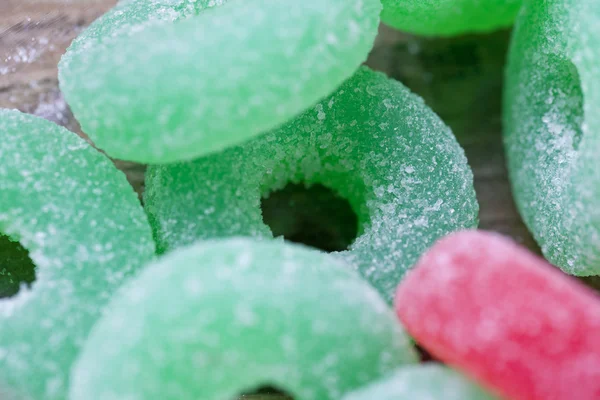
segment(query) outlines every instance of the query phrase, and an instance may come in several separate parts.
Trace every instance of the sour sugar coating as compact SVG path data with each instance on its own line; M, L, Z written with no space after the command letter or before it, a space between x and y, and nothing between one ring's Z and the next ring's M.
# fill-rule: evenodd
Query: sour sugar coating
M150 265L116 295L107 314L95 327L73 371L70 395L72 400L117 399L198 399L213 400L230 399L266 385L273 386L299 399L339 399L344 393L381 377L400 365L418 362L412 346L392 311L375 291L355 272L351 271L336 258L303 246L271 241L233 238L227 240L201 242L168 254Z
M593 0L533 0L526 3L515 27L508 61L504 105L504 138L513 192L520 212L548 260L570 274L584 276L600 274L600 170L597 162L600 151L600 32L600 2Z
M225 237L239 235L268 238L273 237L270 228L263 222L260 204L261 198L291 182L308 185L320 184L331 189L349 202L358 217L360 234L347 250L336 254L349 262L390 301L398 282L423 252L439 238L452 231L476 226L478 208L473 187L473 177L463 152L449 129L419 98L398 82L363 67L333 94L296 119L258 139L218 154L185 163L150 167L146 176L145 204L161 253L189 243L199 238Z
M473 32L487 32L511 26L519 11L523 0L383 0L383 11L381 17L384 23L401 30L423 35L448 36Z
M429 363L418 365L401 367L391 374L343 397L343 400L472 400L494 400L495 397L487 393L477 385L453 370L435 363Z
M395 301L397 313L411 335L424 347L439 359L463 371L505 398L516 400L600 400L600 296L531 253L499 235L475 231L468 231L455 234L441 240L421 259L416 267L399 286Z
M151 231L138 199L122 173L115 168L111 161L73 133L48 121L13 110L0 110L0 230L3 236L2 246L8 248L17 240L22 247L9 261L31 263L28 273L25 265L2 264L3 270L23 270L29 278L23 278L30 286L18 285L9 293L2 293L0 300L0 393L18 399L65 399L68 386L68 371L91 327L115 288L139 266L150 260L155 255ZM3 287L10 275L2 274L0 280ZM29 251L29 261L23 248Z
M115 158L150 163L163 163L191 159L250 139L289 120L335 90L367 57L377 32L381 7L379 0L263 0L227 2L209 10L205 9L225 1L158 1L140 0L121 3L80 36L63 57L59 66L61 89L83 129L99 147Z

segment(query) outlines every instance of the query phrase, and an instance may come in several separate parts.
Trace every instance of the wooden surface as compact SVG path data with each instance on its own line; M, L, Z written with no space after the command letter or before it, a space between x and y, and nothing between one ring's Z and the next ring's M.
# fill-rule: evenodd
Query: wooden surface
M383 26L367 64L403 82L422 97L451 127L464 148L475 175L475 185L480 205L480 227L509 235L534 251L539 251L516 211L510 192L501 140L501 96L503 69L510 32L502 31L487 35L476 35L447 39L426 39L409 36ZM47 118L82 134L58 89L56 65L70 41L97 17L114 5L115 0L0 0L0 107L15 108ZM143 189L143 166L125 162L117 162L118 167L125 171L130 181L140 194Z

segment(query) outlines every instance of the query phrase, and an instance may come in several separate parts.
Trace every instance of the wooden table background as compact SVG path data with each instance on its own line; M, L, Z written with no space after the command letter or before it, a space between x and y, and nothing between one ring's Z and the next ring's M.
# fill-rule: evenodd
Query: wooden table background
M401 81L421 96L451 127L465 150L475 176L475 186L480 206L480 228L500 232L510 236L535 252L539 250L517 213L511 195L502 147L501 130L501 97L504 62L510 34L507 30L485 35L470 35L447 39L421 38L404 34L382 26L374 48L367 62L369 66ZM0 107L14 108L52 120L79 134L83 135L61 95L58 86L56 65L71 40L96 18L115 4L116 0L0 0ZM116 160L117 166L124 171L138 193L143 190L144 166ZM598 288L598 280L587 279Z

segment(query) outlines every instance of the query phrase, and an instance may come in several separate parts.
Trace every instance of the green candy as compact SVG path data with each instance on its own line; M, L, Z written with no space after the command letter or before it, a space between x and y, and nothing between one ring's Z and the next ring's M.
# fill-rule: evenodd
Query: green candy
M14 287L0 299L0 394L21 399L65 399L67 390L69 370L93 323L116 287L137 268L154 257L154 246L149 225L136 195L122 173L115 168L111 161L73 133L48 121L13 110L0 110L0 231L12 241L18 241L28 251L35 268L35 280L28 289L23 284L16 295ZM27 258L22 249L15 251L14 244L11 252L3 252L3 260L22 262ZM9 275L0 275L0 287L5 287ZM8 239L2 239L4 249L11 244ZM25 280L31 282L33 275Z
M489 394L461 375L446 367L437 364L429 363L430 364L402 367L392 374L363 388L344 396L342 400L473 400L493 400L497 398Z
M330 93L354 72L370 51L377 32L381 3L377 0L267 0L233 1L210 10L204 9L219 2L209 0L161 1L139 0L122 3L95 23L74 42L59 64L59 75L62 91L85 132L112 157L141 162L162 163L191 159L245 141L285 122ZM168 24L164 20L178 20Z
M199 238L225 237L239 235L267 238L272 237L271 229L262 221L260 200L274 190L283 188L290 182L309 185L320 184L331 189L349 202L358 217L360 234L348 250L337 254L358 269L379 291L387 301L391 301L397 284L422 253L438 239L453 231L477 226L478 207L473 186L473 177L463 152L449 129L419 98L398 82L362 67L357 73L331 96L280 128L244 145L191 162L149 167L146 177L145 202L160 253L192 242Z
M568 273L581 276L600 274L600 170L597 165L600 152L600 33L600 2L593 0L530 0L524 5L513 34L506 77L504 105L505 146L513 192L520 212L548 260Z
M339 399L345 392L359 387L390 372L399 365L417 362L417 358L402 327L386 304L367 283L332 256L298 245L234 238L226 240L201 242L169 254L148 266L116 295L108 311L95 327L72 372L71 400L120 399L190 399L219 400L228 399L265 385L275 386L298 399L313 400Z
M382 0L383 8L381 18L384 23L401 30L424 35L434 35L447 36L461 34L469 32L487 32L510 26L517 15L523 0Z

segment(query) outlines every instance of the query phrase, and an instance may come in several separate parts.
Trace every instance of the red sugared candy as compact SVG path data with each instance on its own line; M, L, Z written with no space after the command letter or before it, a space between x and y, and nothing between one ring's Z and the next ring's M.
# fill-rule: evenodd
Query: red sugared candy
M398 315L411 335L437 358L463 371L500 395L512 400L600 400L600 296L531 253L499 235L477 231L465 231L445 237L423 256L414 270L409 273L398 288L395 304Z

